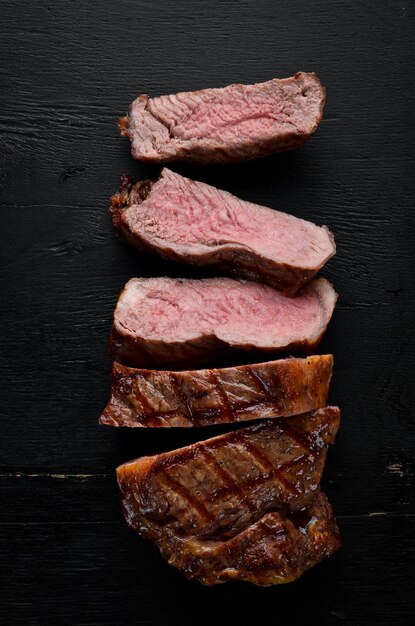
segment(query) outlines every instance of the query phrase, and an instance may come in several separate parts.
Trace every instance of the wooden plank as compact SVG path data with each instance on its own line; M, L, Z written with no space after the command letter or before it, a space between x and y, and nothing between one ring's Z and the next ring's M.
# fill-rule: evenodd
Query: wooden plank
M235 190L269 185L273 197L277 181L288 202L297 198L305 204L301 189L306 190L310 202L328 202L329 207L349 201L370 213L379 183L387 186L389 199L393 199L391 183L402 184L410 173L410 140L402 135L404 120L411 110L407 94L408 63L413 59L410 20L414 10L408 1L397 5L389 0L377 5L365 2L358 5L341 0L335 10L327 10L326 2L285 1L277 5L271 0L256 4L249 0L218 2L214 11L204 3L162 3L163 9L155 13L152 2L128 0L106 2L99 10L84 3L76 9L48 0L21 10L16 0L3 3L1 41L5 88L2 92L2 153L4 169L3 191L5 203L32 203L35 189L37 202L47 203L95 205L112 191L122 169L142 172L128 157L128 142L119 138L114 122L140 90L154 95L209 86L220 86L235 81L255 81L292 74L300 68L316 70L330 89L325 118L319 133L303 150L270 161L274 167L234 168ZM214 180L227 182L229 171L221 170ZM259 170L258 185L248 181L252 173ZM388 126L387 140L380 127Z
M345 544L336 555L307 573L296 583L279 587L259 588L241 583L230 583L210 589L186 581L179 573L164 562L154 546L138 537L122 523L61 523L0 525L1 548L0 561L4 574L1 608L9 623L72 626L103 626L136 625L168 626L172 624L191 626L203 606L203 619L208 623L257 623L258 619L282 616L288 626L309 626L311 614L314 623L333 625L347 623L368 626L374 623L406 626L411 623L415 607L410 570L402 577L402 555L408 560L414 558L413 516L383 516L367 518L351 517L340 521ZM5 561L11 550L14 556L12 564Z
M414 562L413 514L414 468L413 374L415 350L413 328L415 292L414 278L413 177L415 51L413 44L415 5L408 0L373 2L281 0L200 2L155 0L108 0L104 3L5 0L1 5L0 36L0 275L1 375L0 438L0 520L2 583L1 613L7 624L76 626L145 624L174 626L195 623L203 606L204 618L214 623L273 621L289 626L307 624L412 625L414 611L411 567ZM336 354L331 400L343 409L342 427L327 464L324 483L340 521L346 543L339 554L292 586L263 590L237 584L209 590L187 583L164 563L153 547L129 532L121 517L114 477L115 465L136 456L174 448L222 431L218 429L167 432L119 431L97 426L97 418L108 397L110 363L104 351L119 288L133 275L196 275L188 269L141 256L122 244L113 231L105 208L124 170L136 177L157 176L157 168L144 168L130 159L128 141L119 137L115 122L138 92L158 94L290 75L300 69L318 72L329 91L324 119L315 136L300 150L251 163L225 167L196 168L177 166L179 171L251 200L330 226L335 233L339 252L324 271L340 294L339 304L319 351Z
M108 468L108 472L100 474L75 473L36 473L0 474L0 492L7 505L0 510L0 523L61 523L70 520L74 523L118 522L122 519L114 468ZM382 468L381 462L375 469L371 463L362 474L359 482L357 472L349 471L346 462L342 463L342 455L348 450L333 448L330 452L322 483L337 516L373 516L391 514L415 514L415 505L410 495L415 489L415 479L410 457L404 464L400 455L385 462ZM159 444L154 440L142 442L142 449L147 453ZM378 469L379 480L375 481L371 476ZM123 453L124 460L135 456ZM358 456L355 463L364 463Z

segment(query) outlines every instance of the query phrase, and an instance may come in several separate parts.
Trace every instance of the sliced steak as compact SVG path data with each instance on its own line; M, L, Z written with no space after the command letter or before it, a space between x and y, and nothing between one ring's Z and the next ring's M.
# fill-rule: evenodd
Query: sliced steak
M129 177L123 176L120 193L112 197L111 213L114 225L127 241L142 251L156 253L167 259L201 266L211 265L240 277L258 281L292 294L313 277L335 252L334 238L328 229L287 214L241 200L229 193L200 182L193 181L164 168L158 181L142 181L133 186Z
M326 407L315 412L282 420L270 420L177 450L127 463L116 469L125 517L130 526L143 536L155 542L169 563L176 566L188 577L209 585L236 578L263 585L276 584L293 580L339 547L340 538L331 508L319 487L328 445L333 443L339 424L340 414L338 408Z
M332 315L337 296L331 284L324 279L318 279L303 287L294 298L287 297L277 290L252 282L220 278L198 280L161 278L133 278L126 285L119 298L114 315L114 321L109 343L109 350L112 357L123 364L137 367L168 366L176 365L188 368L203 363L216 356L232 349L251 351L277 352L299 350L306 353L313 350L321 338Z
M295 76L284 79L275 79L262 83L250 85L233 84L224 88L212 88L152 98L142 94L131 104L128 115L120 119L119 126L121 134L130 138L132 146L132 156L138 160L164 163L176 160L184 160L201 163L218 163L247 160L295 148L301 145L313 134L321 120L325 98L325 90L315 74L299 72Z
M130 368L114 362L112 373L112 386L110 399L100 418L100 423L115 426L140 427L190 427L265 418L296 415L326 406L332 372L333 358L331 354L304 358L293 358L236 367L178 372Z

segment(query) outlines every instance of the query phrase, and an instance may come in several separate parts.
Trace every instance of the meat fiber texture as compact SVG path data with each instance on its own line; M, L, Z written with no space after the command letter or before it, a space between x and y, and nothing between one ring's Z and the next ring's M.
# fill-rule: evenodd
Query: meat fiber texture
M252 85L233 84L224 88L212 88L152 98L142 94L131 104L128 115L120 119L119 126L121 134L130 138L133 157L142 161L164 163L181 160L207 164L243 161L295 148L302 145L315 131L321 121L326 91L315 74L299 72L295 76L284 79L275 79Z
M138 459L118 467L117 474L123 509L128 524L143 536L155 542L168 562L181 570L187 577L211 586L231 579L239 579L262 585L285 583L298 578L303 572L334 552L340 545L340 537L332 510L319 486L329 443L333 444L339 425L340 414L338 408L328 407L315 412L282 420L270 420L171 452Z
M133 278L127 283L118 300L109 343L109 352L113 358L123 364L135 367L176 366L189 368L207 362L214 357L233 350L256 351L271 353L296 350L307 354L313 351L324 333L335 306L337 295L329 282L324 279L315 280L307 285L293 298L285 296L279 291L253 282L219 278L197 280L162 278Z
M304 359L298 358L281 359L276 361L219 369L209 369L179 372L129 368L118 363L113 363L111 395L110 399L99 420L101 424L131 427L191 427L266 418L284 417L303 413L326 406L333 365L333 355L316 355Z
M209 185L189 179L165 168L156 182L144 181L132 186L128 177L122 177L121 193L113 196L111 210L114 226L128 242L142 251L156 253L167 259L201 266L208 265L240 277L264 283L292 294L313 277L335 252L334 237L328 229L290 215L242 200L225 191L219 190Z

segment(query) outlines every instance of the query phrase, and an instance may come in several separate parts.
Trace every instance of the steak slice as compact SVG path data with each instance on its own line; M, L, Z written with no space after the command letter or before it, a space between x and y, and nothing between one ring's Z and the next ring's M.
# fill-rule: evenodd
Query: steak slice
M112 373L112 386L110 399L99 420L101 424L132 427L190 427L265 418L296 415L326 406L332 371L333 355L310 356L304 359L296 358L283 359L271 362L228 368L178 372L154 370L133 369L114 362Z
M339 408L327 407L314 412L282 420L270 420L177 450L149 457L144 457L123 465L116 470L124 514L129 525L143 536L155 542L168 562L177 567L189 578L211 585L235 578L263 585L287 582L299 577L303 572L334 552L341 543L332 510L319 486L328 447L333 442L339 426Z
M109 343L109 350L112 357L123 364L138 367L166 366L173 365L191 367L207 361L213 357L231 350L274 352L297 349L306 353L313 350L321 338L331 317L337 296L331 284L324 279L318 279L303 287L294 298L285 297L281 292L254 282L238 281L226 278L216 278L199 280L162 278L133 278L127 283L118 300L114 315L114 321Z
M144 94L139 96L131 105L128 114L119 120L119 128L122 135L129 137L132 145L132 156L138 160L162 163L180 160L202 163L219 163L248 160L295 148L301 145L313 134L321 120L325 98L325 90L315 74L299 72L295 76L284 79L275 79L252 85L233 84L224 88L212 88L151 98Z
M145 181L132 185L129 176L122 176L120 193L112 197L111 213L114 225L127 241L142 251L156 253L167 259L201 266L212 265L234 275L264 283L292 294L313 277L335 252L334 237L328 229L287 214L241 200L229 193L200 182L193 181L167 169L163 169L160 178L155 182Z

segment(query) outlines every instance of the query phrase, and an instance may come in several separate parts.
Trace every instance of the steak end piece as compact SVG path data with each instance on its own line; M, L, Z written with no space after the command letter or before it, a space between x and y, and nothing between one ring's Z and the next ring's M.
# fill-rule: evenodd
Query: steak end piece
M211 585L231 579L239 579L262 585L290 582L314 565L337 550L341 543L333 512L319 486L329 443L333 443L339 426L340 414L336 407L327 407L317 411L284 420L269 420L177 450L150 457L144 457L123 465L116 470L124 514L129 525L141 535L155 542L168 562L181 570L186 577Z
M198 539L183 540L176 537L172 539L167 552L161 548L169 563L182 571L187 578L199 580L203 584L210 586L232 580L240 580L262 586L283 584L295 581L305 572L338 550L341 545L341 539L332 508L323 492L319 488L307 509L298 514L289 512L269 512L235 537L212 545L212 540Z
M120 133L131 140L132 156L138 160L161 163L182 160L206 164L244 161L301 146L315 131L321 120L325 98L325 90L315 73L298 72L295 76L284 79L275 79L252 85L233 84L223 88L212 88L151 98L143 93L131 104L128 115L119 120Z
M252 282L220 278L198 280L162 278L134 278L127 283L118 300L109 342L109 354L122 364L137 367L195 367L207 362L216 356L235 350L275 353L286 351L295 351L307 354L313 351L324 333L335 306L337 295L329 282L324 279L315 280L305 286L291 299L275 289Z
M212 266L239 277L264 283L292 295L304 284L313 278L316 273L335 253L334 235L327 228L266 207L243 201L229 193L190 179L164 168L157 181L142 181L133 185L130 177L122 175L120 192L112 197L110 210L115 227L124 239L141 251L157 254L169 260L200 266Z
M326 406L333 365L333 355L315 356L303 359L299 358L280 359L276 361L219 369L210 369L182 372L136 369L127 367L115 362L112 371L112 385L110 399L98 421L102 424L120 427L194 427L267 418L285 417L308 412Z

